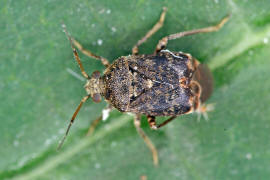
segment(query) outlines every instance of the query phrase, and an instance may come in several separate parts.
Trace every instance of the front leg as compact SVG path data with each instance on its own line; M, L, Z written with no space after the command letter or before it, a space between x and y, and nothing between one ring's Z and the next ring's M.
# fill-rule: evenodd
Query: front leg
M80 43L73 38L72 37L72 42L79 50L80 51L87 56L91 58L93 58L101 61L101 62L105 67L109 67L110 64L108 60L105 58L101 56L95 54L89 50L85 49Z

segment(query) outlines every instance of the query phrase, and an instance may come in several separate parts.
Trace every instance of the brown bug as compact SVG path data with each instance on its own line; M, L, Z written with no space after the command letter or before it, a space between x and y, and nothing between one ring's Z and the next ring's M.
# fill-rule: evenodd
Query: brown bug
M59 146L61 147L83 103L91 97L94 102L100 102L103 96L109 105L105 110L108 112L115 108L122 112L129 112L134 114L134 123L137 131L150 149L152 153L154 164L158 165L158 154L156 148L140 127L141 115L146 115L151 129L157 129L165 125L180 115L195 112L205 114L209 109L206 105L202 105L211 95L213 88L213 80L212 75L207 66L202 64L189 54L178 52L172 52L165 49L169 40L180 38L189 35L217 31L228 21L229 17L224 18L218 25L199 29L172 34L163 38L159 41L153 54L149 55L138 55L138 47L162 27L164 22L167 9L163 7L163 11L158 22L154 26L132 49L132 55L124 56L117 59L111 64L106 58L96 55L90 51L83 48L81 44L71 37L66 30L64 25L64 30L70 42L76 60L79 65L82 74L87 80L85 87L87 94L81 101L73 115L64 137ZM99 59L106 68L102 76L97 70L90 77L84 70L77 52L74 45L84 54L92 58ZM91 125L87 134L92 134L96 126L103 116L99 116ZM169 116L171 117L159 125L155 122L155 116Z

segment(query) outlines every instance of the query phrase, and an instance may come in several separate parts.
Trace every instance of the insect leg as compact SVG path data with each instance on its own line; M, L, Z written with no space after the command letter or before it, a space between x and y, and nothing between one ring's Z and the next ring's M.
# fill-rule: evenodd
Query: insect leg
M194 80L192 80L190 84L190 87L195 98L193 104L194 102L193 108L195 109L192 111L198 114L198 117L197 119L199 122L202 114L204 118L206 120L208 120L208 115L207 113L214 110L214 104L205 104L203 103L205 99L204 97L206 92L202 92L206 90L207 89L202 89L201 85L196 81Z
M112 106L110 105L108 105L108 107L103 109L102 113L103 111L102 115L101 115L91 123L91 124L86 135L87 136L88 136L92 135L96 127L101 120L105 120L109 117L108 116L112 109Z
M147 116L148 123L151 129L157 129L156 121L155 120L155 116Z
M153 161L154 165L157 166L158 164L158 153L156 148L152 142L149 138L144 132L141 128L140 126L141 122L140 124L141 116L139 114L135 114L134 119L134 124L138 133L143 139L146 144L152 153Z
M70 121L69 125L63 138L59 144L57 149L60 149L62 146L68 134L71 127L74 122L74 121L84 102L86 102L90 97L90 95L88 95L83 98L82 99L80 103L76 109Z
M167 36L161 39L157 45L155 52L156 53L157 53L161 50L165 48L166 48L167 44L169 40L177 39L186 36L201 33L205 33L217 31L222 28L225 23L229 20L230 16L226 16L228 17L223 18L217 25L204 28L192 30L188 31L180 32L173 34Z
M202 93L202 89L200 84L196 81L193 80L190 82L190 86L189 86L192 91L193 96L194 94L199 100Z
M77 41L73 38L72 37L72 42L81 52L87 56L101 61L104 66L107 67L110 65L109 61L105 58L101 56L96 55L90 51L83 48L83 46Z
M138 48L140 45L147 41L148 37L149 38L155 33L162 27L164 22L167 9L166 7L163 7L163 11L158 22L152 27L152 29L147 32L146 35L135 44L132 49L132 53L133 55L138 54L139 49Z
M99 116L99 117L92 122L91 123L87 133L86 136L88 136L92 135L97 125L102 119L102 115Z
M155 117L153 116L147 116L147 119L149 124L152 129L156 129L155 130L160 128L164 126L176 118L176 116L173 116L168 119L162 123L158 125L156 124Z

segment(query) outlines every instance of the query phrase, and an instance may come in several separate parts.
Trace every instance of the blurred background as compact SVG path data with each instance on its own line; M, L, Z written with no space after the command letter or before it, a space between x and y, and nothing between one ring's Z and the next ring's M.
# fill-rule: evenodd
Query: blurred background
M147 0L131 1L81 0L73 1L47 0L41 1L27 0L3 0L0 4L0 93L0 179L94 179L98 180L111 179L138 179L143 175L151 179L267 179L270 175L270 112L269 108L270 96L270 47L269 43L270 33L270 2L266 0L257 1L211 0L175 0L167 1ZM214 25L227 15L232 14L230 21L218 32L191 36L169 42L168 49L190 53L200 61L209 65L215 77L215 91L207 103L215 103L215 110L209 113L209 121L202 120L198 123L196 115L184 115L158 131L151 131L144 116L142 120L142 127L153 141L158 149L160 161L159 167L153 167L151 154L133 126L132 117L113 110L109 119L98 126L94 136L85 138L90 123L99 116L106 103L96 104L90 100L83 106L62 149L56 152L57 146L75 109L86 92L83 87L85 82L80 76L80 71L74 59L70 45L61 27L61 23L65 23L69 32L86 48L112 61L118 57L131 54L131 48L158 20L164 6L168 7L164 27L140 47L140 53L149 54L153 52L159 39L168 34ZM100 62L79 53L88 75L97 70L102 72L104 68Z

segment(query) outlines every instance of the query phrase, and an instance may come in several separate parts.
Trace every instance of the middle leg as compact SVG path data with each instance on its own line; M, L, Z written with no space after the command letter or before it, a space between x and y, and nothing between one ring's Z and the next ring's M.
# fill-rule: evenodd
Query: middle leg
M153 161L153 162L156 167L158 164L158 152L156 148L150 139L144 132L141 128L140 125L141 116L139 114L135 114L134 119L134 124L138 133L143 139L146 144L152 153Z
M108 118L109 114L113 108L111 105L108 105L107 107L102 110L102 115L101 115L91 123L87 133L86 136L88 136L92 135L96 127L102 119L104 121Z
M163 11L158 22L153 26L151 30L149 30L145 36L136 43L137 44L133 46L132 50L132 54L134 55L138 54L138 47L142 44L155 33L162 27L164 22L167 9L166 7L163 7Z

